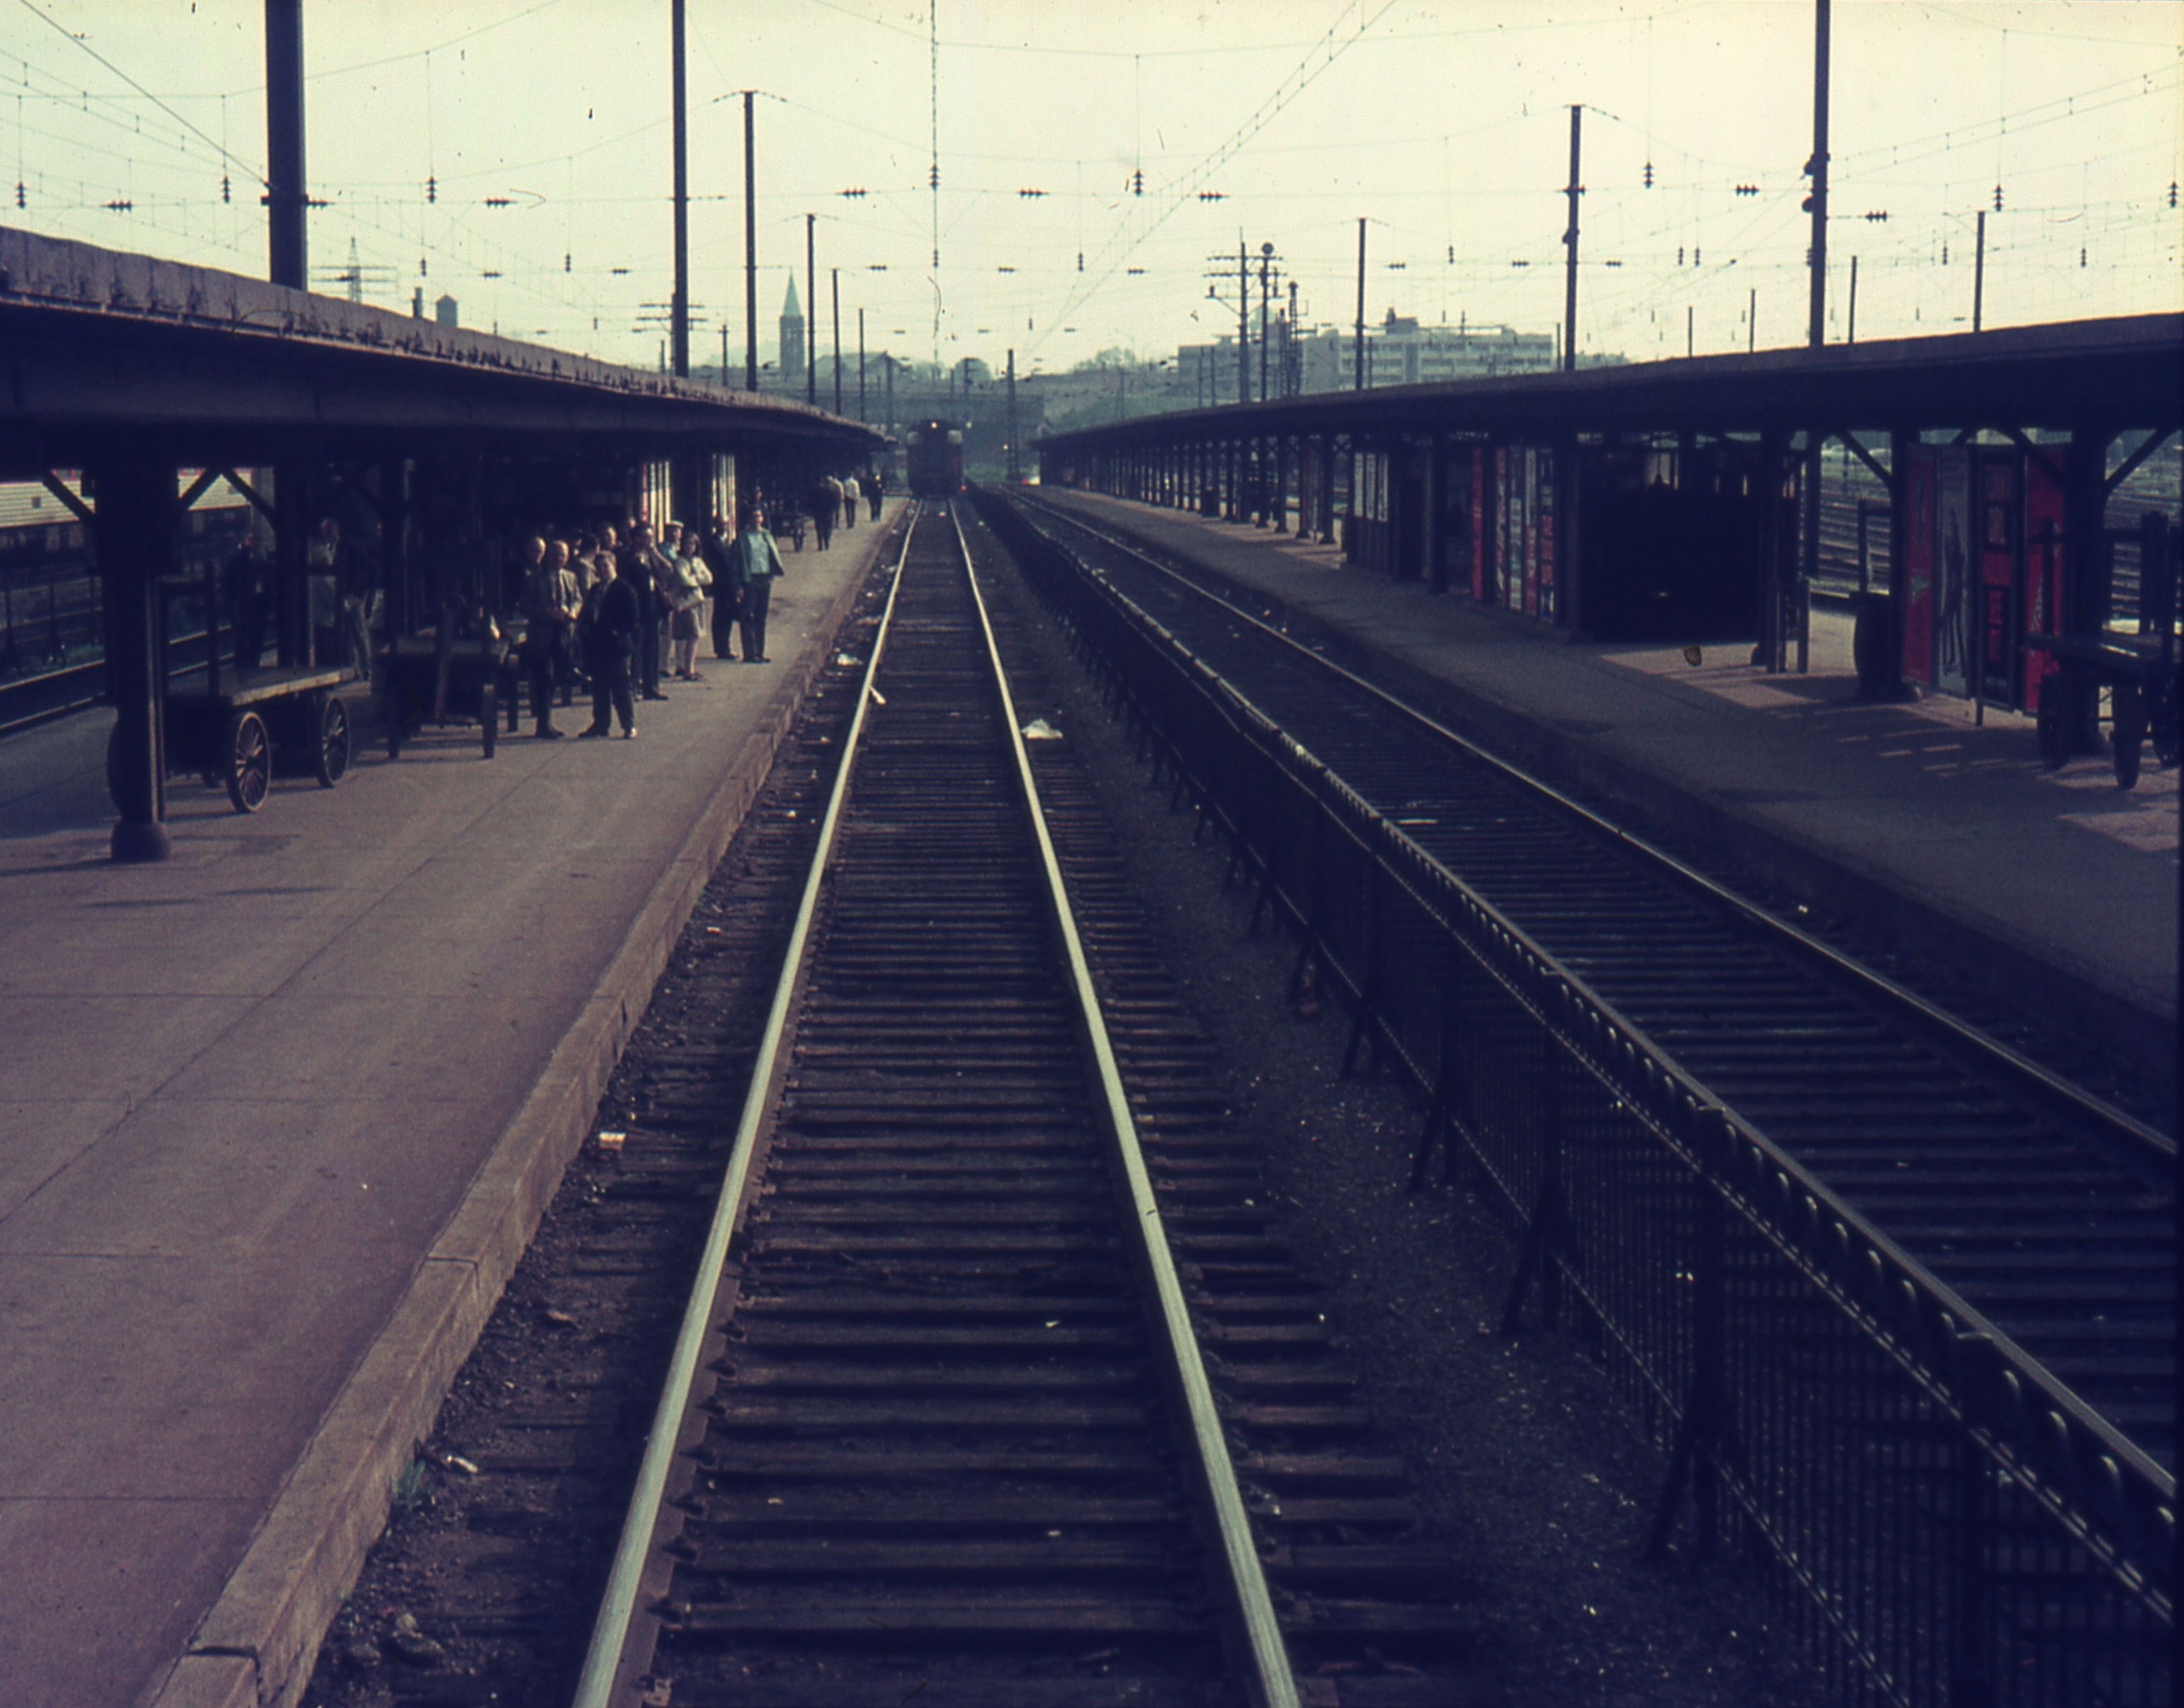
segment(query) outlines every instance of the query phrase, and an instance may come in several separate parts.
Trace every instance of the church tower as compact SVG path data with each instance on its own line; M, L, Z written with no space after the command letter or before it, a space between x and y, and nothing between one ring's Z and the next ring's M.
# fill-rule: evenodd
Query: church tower
M789 278L784 306L779 319L778 373L783 388L791 390L802 387L805 376L806 345L806 323L800 302L794 273Z

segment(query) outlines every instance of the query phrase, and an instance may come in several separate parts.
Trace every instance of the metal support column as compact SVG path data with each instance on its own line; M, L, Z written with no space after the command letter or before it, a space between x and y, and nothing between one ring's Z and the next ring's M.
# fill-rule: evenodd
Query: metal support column
M2081 424L2074 426L2064 461L2064 634L2095 639L2103 633L2111 606L2110 563L2105 526L2107 454L2114 434L2109 429ZM2064 716L2067 753L2093 752L2098 747L2098 688L2089 672L2075 671L2066 677L2075 687Z
M110 776L120 815L109 839L112 859L122 862L147 862L166 859L172 845L164 827L164 654L159 628L161 580L171 566L176 492L173 466L148 455L123 455L86 470L97 502L92 531L105 599L109 692L117 713Z
M309 663L311 642L306 559L308 543L307 472L305 465L292 460L277 465L275 470L274 582L276 657L282 668L295 668Z
M380 502L383 570L385 632L389 641L414 631L410 540L411 509L411 465L406 459L386 459L380 465Z

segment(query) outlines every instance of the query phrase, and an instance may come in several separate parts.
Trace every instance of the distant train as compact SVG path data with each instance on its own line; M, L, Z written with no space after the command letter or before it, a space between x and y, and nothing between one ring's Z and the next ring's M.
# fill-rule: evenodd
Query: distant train
M951 497L961 490L963 484L963 433L961 428L938 420L922 421L910 428L907 437L907 478L911 494L922 497Z

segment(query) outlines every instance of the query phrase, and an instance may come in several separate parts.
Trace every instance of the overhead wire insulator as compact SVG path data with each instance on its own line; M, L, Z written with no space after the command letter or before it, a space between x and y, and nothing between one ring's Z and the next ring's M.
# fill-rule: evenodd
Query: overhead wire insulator
M229 175L224 172L221 181L221 198L223 204L231 204L231 185ZM19 206L22 204L19 198Z
M1998 183L1994 186L1992 211L1998 213L2003 210L2003 186Z
M426 188L426 198L429 204L437 204L437 175L428 175Z
M1649 159L1645 164L1643 170L1643 186L1647 189L1654 188L1654 165Z

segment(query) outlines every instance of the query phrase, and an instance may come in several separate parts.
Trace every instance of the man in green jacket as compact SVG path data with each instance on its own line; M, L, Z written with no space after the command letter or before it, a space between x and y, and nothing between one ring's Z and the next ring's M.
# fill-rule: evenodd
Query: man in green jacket
M738 596L738 626L742 634L744 662L769 663L765 649L766 629L772 581L784 572L772 536L766 529L763 512L755 505L745 505L739 513L738 532L729 554L732 578Z

